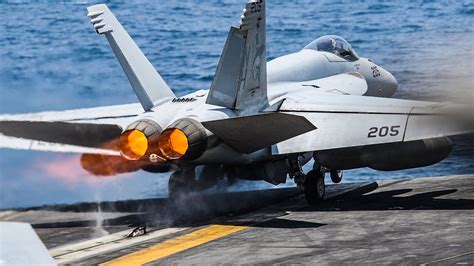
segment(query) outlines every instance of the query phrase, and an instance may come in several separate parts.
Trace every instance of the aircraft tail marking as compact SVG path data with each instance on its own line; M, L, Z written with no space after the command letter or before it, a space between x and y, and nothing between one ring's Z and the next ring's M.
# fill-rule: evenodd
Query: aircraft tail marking
M176 97L173 92L153 66L145 56L140 49L105 4L99 4L87 8L89 17L94 28L98 34L104 34L108 41L119 62L145 111L149 110L153 107L162 103L164 99Z
M265 11L265 4L264 0L249 0L242 15L239 28L231 27L230 31L213 80L206 103L226 107L238 111L240 115L247 115L257 113L268 106L267 92L266 59Z

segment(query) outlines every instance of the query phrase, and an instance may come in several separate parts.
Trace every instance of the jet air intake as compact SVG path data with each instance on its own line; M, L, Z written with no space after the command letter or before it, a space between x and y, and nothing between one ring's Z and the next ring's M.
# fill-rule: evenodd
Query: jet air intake
M200 156L205 151L207 136L206 131L202 125L197 121L189 118L184 118L176 121L163 131L156 122L149 120L140 120L133 123L121 134L118 146L122 156L129 160L139 160L148 159L152 162L165 162L170 160L185 159L192 160Z

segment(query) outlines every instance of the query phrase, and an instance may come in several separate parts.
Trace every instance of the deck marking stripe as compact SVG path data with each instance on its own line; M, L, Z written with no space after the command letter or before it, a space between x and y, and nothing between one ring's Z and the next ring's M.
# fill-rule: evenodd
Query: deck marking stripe
M132 238L124 237L131 231L129 230L116 233L106 236L70 245L61 246L50 250L50 253L58 264L69 264L75 262L80 259L98 255L104 253L125 248L139 244L139 243L181 232L190 229L187 227L182 227L178 228L168 228L152 231L144 235Z
M152 246L126 255L110 261L100 264L100 265L105 266L128 265L140 265L154 261L171 255L209 242L246 229L249 226L221 225L213 225L197 230L188 234L174 238Z

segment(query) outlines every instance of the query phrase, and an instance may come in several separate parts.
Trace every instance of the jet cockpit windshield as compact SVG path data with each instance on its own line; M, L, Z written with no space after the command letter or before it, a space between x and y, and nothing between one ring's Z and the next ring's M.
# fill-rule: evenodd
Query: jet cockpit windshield
M303 49L310 49L318 51L328 52L336 55L343 58L348 61L355 61L359 59L358 55L355 52L347 41L341 37L333 35L327 35L319 38L313 41Z

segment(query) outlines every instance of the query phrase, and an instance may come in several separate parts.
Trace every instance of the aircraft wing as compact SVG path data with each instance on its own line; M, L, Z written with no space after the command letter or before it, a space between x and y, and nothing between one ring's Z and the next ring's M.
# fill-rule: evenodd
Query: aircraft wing
M43 112L30 114L4 115L0 115L0 148L23 149L32 150L95 154L112 155L120 155L113 145L106 145L120 136L123 128L134 120L137 115L143 112L141 104L126 104L113 106L72 110L65 111Z
M403 100L361 96L331 94L327 93L314 95L292 95L286 98L281 104L278 111L284 113L303 116L314 125L317 129L279 143L275 145L273 150L274 154L282 154L342 148L386 143L397 142L402 142L469 133L474 132L474 126L473 107L469 105Z

